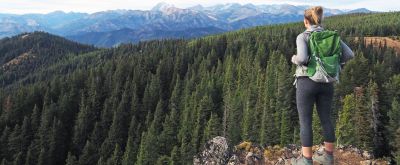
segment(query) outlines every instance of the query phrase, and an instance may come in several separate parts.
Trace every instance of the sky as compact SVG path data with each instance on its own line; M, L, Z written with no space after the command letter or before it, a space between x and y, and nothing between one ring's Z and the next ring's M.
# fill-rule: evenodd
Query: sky
M209 6L218 4L235 3L245 4L250 3L258 5L261 4L281 4L304 5L319 5L330 8L339 9L348 9L365 8L376 11L400 11L400 5L399 0L324 0L199 0L195 1L191 0L0 0L0 13L11 13L15 14L36 13L47 13L58 10L66 12L74 11L75 12L79 12L92 13L100 11L120 9L147 10L151 9L152 7L161 2L165 2L169 4L172 4L177 7L182 8L190 7L199 4L205 6Z

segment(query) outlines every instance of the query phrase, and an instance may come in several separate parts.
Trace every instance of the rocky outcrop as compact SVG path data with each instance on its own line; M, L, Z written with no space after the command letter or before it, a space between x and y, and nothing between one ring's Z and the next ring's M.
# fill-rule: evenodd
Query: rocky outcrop
M227 164L230 157L230 154L227 141L226 138L218 136L209 141L204 145L204 149L201 153L194 157L194 165L222 165Z
M226 165L224 164L232 165L290 165L290 158L297 158L301 153L301 147L296 145L288 145L284 147L278 146L262 146L248 142L244 142L232 148L228 148L227 140L223 137L215 137L204 145L203 151L194 157L194 165ZM379 159L373 159L373 154L367 151L361 150L353 146L345 146L339 145L334 153L336 165L354 165L358 164L363 165L385 165L389 164L387 161ZM314 155L323 153L323 149L322 145L313 146Z

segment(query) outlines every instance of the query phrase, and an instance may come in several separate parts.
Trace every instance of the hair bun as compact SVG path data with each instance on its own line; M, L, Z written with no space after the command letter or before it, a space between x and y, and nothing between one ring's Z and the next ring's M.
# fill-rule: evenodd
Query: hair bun
M318 15L322 15L323 14L323 10L322 6L316 6L313 8L316 14Z
M321 24L323 15L323 10L322 6L317 6L310 8L306 10L305 11L304 17L309 21L310 21L311 24Z

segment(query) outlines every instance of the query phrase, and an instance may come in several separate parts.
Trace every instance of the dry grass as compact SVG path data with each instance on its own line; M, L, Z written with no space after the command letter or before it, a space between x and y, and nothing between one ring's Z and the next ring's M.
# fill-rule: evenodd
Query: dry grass
M29 52L25 52L27 53L24 53L20 55L9 61L2 66L3 69L7 68L11 66L18 65L24 61L28 60L32 58L33 58L37 57Z
M397 37L364 37L364 42L368 45L372 44L375 47L384 46L384 45L386 41L387 46L394 49L396 52L400 54L400 37L396 36ZM356 42L358 39L359 38L355 38Z

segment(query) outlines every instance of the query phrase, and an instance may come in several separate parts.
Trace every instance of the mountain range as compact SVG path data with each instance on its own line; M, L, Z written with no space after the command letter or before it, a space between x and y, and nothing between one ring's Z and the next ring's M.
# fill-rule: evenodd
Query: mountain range
M98 48L82 44L45 32L24 33L0 40L0 164L59 165L187 165L210 160L222 164L228 159L235 160L233 164L284 164L285 160L298 156L301 145L299 120L296 108L296 88L292 85L295 66L289 62L296 49L296 36L305 30L301 22L261 26L192 39L175 39L146 41L109 48ZM387 37L393 40L399 40L400 28L400 12L340 15L326 18L324 28L338 30L343 41L355 52L355 57L344 65L339 83L335 85L335 94L331 111L331 121L335 128L336 164L400 164L400 75L400 59L391 42L380 42L376 39ZM313 149L325 140L317 111L313 109L312 122ZM121 29L120 35L132 35L124 31L130 29Z
M110 47L123 43L164 38L190 38L213 34L245 28L264 25L300 21L303 17L303 11L310 6L296 6L287 4L273 5L260 5L232 3L216 5L207 7L199 5L187 8L178 8L173 5L162 2L153 7L151 10L113 10L98 12L90 14L86 13L82 13L57 11L46 14L25 14L21 15L13 14L0 14L0 38L16 35L24 32L43 31L59 35L78 42L104 47ZM325 16L329 16L350 13L360 12L364 13L372 11L364 8L352 10L342 10L325 8Z

